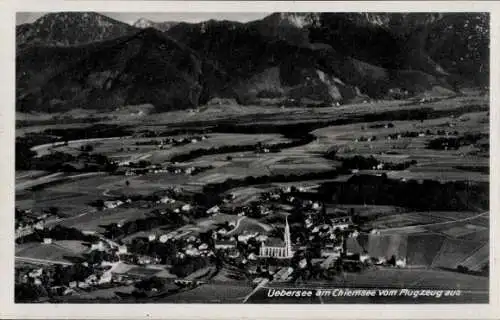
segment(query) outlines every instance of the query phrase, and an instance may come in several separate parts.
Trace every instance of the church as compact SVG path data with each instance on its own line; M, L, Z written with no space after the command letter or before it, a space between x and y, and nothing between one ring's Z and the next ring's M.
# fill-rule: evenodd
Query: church
M266 246L265 242L261 245L259 256L262 258L270 258L285 259L289 259L293 257L293 254L291 242L290 228L289 227L288 220L286 219L284 234L284 246Z

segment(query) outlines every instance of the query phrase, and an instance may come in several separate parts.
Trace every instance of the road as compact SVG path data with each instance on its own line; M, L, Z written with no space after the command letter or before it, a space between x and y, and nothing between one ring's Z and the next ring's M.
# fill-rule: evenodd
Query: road
M246 219L246 216L243 216L239 218L236 222L236 224L234 228L228 232L227 231L227 235L230 235L236 231L239 227L242 220Z
M245 303L257 292L262 288L267 285L267 283L270 281L266 278L265 278L256 286L254 290L245 297L242 302Z

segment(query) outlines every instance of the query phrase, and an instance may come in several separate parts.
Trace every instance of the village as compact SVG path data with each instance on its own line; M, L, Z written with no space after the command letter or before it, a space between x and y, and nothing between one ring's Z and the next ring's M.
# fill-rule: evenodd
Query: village
M46 246L53 246L68 240L83 240L87 246L83 258L75 259L74 263L25 259L28 265L18 270L20 285L32 284L47 289L47 297L72 295L82 290L88 292L110 287L134 286L134 292L140 291L149 295L158 293L158 287L145 288L140 285L152 277L163 283L173 283L180 288L192 287L212 281L244 281L256 286L263 282L290 282L305 281L313 277L317 279L329 279L340 272L356 272L376 266L406 267L405 257L372 257L357 244L356 239L361 232L377 233L375 229L363 230L361 226L352 221L356 219L353 210L326 210L324 203L299 198L302 191L306 190L300 186L286 186L262 193L260 199L241 207L232 205L233 196L229 195L220 203L212 206L205 210L203 219L216 220L218 216L232 217L221 223L213 223L202 232L190 230L180 223L178 228L167 232L162 232L156 227L179 216L193 216L196 205L175 199L183 197L180 192L171 192L150 202L155 224L149 225L136 221L136 226L131 228L131 222L111 225L103 234L64 229L58 226L50 229L50 217L46 215L32 221L19 221L19 241L37 241ZM251 224L249 230L239 226L244 219L256 221L274 215L276 223L273 228L255 228ZM121 206L134 206L133 200L104 201L101 210L111 210ZM230 269L235 275L234 279L216 280L223 269ZM21 236L21 230L31 229L33 234ZM43 265L29 267L30 263ZM149 227L155 231L148 232Z

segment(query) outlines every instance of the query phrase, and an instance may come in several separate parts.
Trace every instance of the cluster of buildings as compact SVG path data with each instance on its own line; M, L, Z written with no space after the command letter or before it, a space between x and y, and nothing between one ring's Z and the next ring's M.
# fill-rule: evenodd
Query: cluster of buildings
M15 220L15 239L31 234L37 230L44 230L45 226L48 221L55 221L59 218L55 215L49 214L50 213L35 214L30 210L24 210L16 209Z
M134 144L139 145L154 145L158 146L158 148L162 149L166 147L168 145L177 145L175 146L191 143L195 143L208 139L209 137L205 135L201 135L203 136L190 136L178 138L167 138L156 140L152 140L140 142L137 142Z
M131 167L127 166L131 163L123 162L122 165L122 169L117 169L116 174L122 174L126 176L131 176L145 174L155 174L168 173L178 175L184 174L185 175L194 175L213 167L209 166L202 167L196 166L186 166L164 165L156 164L152 165L148 165L144 167Z

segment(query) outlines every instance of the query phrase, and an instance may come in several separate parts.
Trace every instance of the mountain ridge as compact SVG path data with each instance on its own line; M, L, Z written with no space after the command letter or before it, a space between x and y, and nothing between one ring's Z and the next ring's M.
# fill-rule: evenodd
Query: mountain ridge
M17 54L18 70L16 74L18 104L22 110L65 110L77 106L84 108L105 110L127 104L151 103L160 111L193 108L215 98L235 99L242 104L266 104L329 105L370 98L388 98L394 90L415 95L438 86L452 90L469 80L472 85L476 80L475 67L482 64L482 68L488 68L485 44L488 39L487 21L482 14L452 14L424 15L345 13L276 13L248 23L210 20L197 23L173 22L159 23L140 18L132 27L98 14L82 13L57 13L39 19L32 24L18 26L17 36L25 41L19 42ZM62 20L75 24L83 34L65 33L58 30ZM85 23L92 25L87 32L83 32ZM23 32L32 34L36 29L35 36L22 36ZM457 42L457 46L450 49L448 44ZM486 79L487 70L480 75ZM474 33L486 33L479 37ZM447 56L441 53L451 50ZM55 22L46 22L52 17Z

